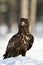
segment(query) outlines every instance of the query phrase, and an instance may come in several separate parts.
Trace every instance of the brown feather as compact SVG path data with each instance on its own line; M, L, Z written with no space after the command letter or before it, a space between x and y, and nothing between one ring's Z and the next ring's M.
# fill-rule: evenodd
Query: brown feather
M12 37L9 41L7 47L5 55L4 53L4 58L14 57L19 55L22 54L20 55L25 56L27 50L28 50L32 47L34 39L33 35L29 32L29 24L28 19L22 18L21 19L19 23L19 31L16 35L12 36ZM23 24L23 22L24 22L24 23Z

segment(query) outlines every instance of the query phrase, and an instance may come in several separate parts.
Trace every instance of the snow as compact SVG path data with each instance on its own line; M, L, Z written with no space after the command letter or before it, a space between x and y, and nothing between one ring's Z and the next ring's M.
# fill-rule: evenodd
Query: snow
M43 65L43 61L39 60L35 60L29 57L25 57L20 56L16 57L15 58L13 57L5 59L0 61L0 65L4 65L2 64L7 65Z
M5 53L7 45L9 40L13 35L13 33L8 33L10 34L2 35L4 36L0 35L0 65L43 65L43 37L40 37L34 36L34 42L32 48L28 51L27 52L25 57L22 57L21 55L14 58L15 57L13 57L3 60L3 54Z

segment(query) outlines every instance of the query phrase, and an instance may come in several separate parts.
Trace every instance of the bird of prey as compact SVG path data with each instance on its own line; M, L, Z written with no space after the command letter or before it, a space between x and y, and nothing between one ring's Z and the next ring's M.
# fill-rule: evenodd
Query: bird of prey
M21 18L19 22L19 30L17 34L12 36L8 43L6 51L4 55L3 55L5 60L5 58L7 58L11 57L15 57L19 55L25 56L27 50L28 50L32 47L34 40L34 38L32 34L30 33L29 28L29 22L27 18Z

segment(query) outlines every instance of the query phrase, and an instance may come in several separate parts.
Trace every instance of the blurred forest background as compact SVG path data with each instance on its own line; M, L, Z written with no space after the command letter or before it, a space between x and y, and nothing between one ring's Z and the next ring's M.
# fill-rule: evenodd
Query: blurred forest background
M16 29L17 32L17 29L15 28L18 28L18 24L19 20L21 17L28 18L29 19L30 27L30 31L34 34L38 36L43 36L43 0L0 0L0 35L6 34L7 33L11 33L9 32L14 33L14 29Z

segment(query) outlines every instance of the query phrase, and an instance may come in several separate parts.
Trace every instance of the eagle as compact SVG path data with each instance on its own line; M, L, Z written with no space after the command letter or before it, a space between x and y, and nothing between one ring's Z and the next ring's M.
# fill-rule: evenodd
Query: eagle
M27 18L21 18L19 22L19 30L17 34L12 36L10 40L9 39L8 44L4 55L3 55L5 60L5 58L7 58L11 57L15 57L19 55L25 56L27 50L28 50L32 47L34 40L34 38L32 34L30 33L29 28L29 22Z

